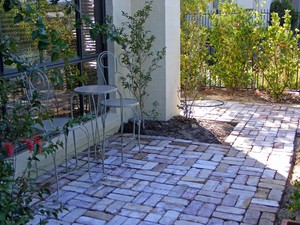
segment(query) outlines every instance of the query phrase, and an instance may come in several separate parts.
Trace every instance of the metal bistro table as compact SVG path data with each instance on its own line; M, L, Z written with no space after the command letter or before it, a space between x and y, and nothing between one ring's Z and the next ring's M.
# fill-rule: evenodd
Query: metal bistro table
M98 121L99 112L101 112L102 130L102 147L100 147L101 151L100 156L101 156L102 164L102 168L103 178L106 178L105 167L104 163L105 157L105 124L107 113L107 108L105 104L106 98L107 100L106 95L112 93L117 92L117 86L111 85L88 85L84 86L78 87L74 89L74 93L85 96L88 96L90 101L90 107L91 113L95 116L96 122L96 133L94 130L93 126L93 122L91 122L92 126L92 129L95 151L98 144L98 140L100 143L100 135ZM98 99L102 97L103 95L104 100L101 102L104 102L104 105L100 104L101 99ZM96 95L98 98L96 103L95 99Z

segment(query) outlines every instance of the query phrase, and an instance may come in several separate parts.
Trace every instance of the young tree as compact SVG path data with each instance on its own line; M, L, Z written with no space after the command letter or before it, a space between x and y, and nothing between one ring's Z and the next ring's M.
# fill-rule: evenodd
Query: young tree
M207 71L209 58L209 52L207 44L208 42L208 28L204 26L201 26L201 18L207 17L206 12L207 5L209 1L197 1L181 1L182 6L181 11L181 84L179 92L182 99L181 107L186 117L191 117L191 108L195 101L198 96L201 89L205 84L205 76Z

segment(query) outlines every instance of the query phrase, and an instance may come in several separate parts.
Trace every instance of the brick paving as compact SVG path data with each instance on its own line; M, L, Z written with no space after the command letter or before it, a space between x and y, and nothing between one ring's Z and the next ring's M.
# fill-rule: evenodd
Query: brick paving
M255 104L244 104L231 102L218 107L209 107L195 108L194 117L200 118L204 120L213 120L238 123L226 140L227 145L209 144L165 137L141 136L142 149L139 153L138 148L129 144L126 148L126 162L122 165L119 150L119 138L111 138L108 143L106 165L107 179L101 180L101 164L93 163L91 171L93 183L90 179L85 169L86 157L82 156L82 168L60 180L60 194L59 203L63 203L67 209L59 215L59 220L49 220L50 224L66 224L148 225L157 224L194 225L198 224L221 225L252 225L256 224L263 225L275 224L276 215L279 205L291 167L294 147L294 142L299 126L300 108L277 105ZM43 204L55 207L58 203L53 201L57 195L53 194ZM38 218L30 224L37 223Z

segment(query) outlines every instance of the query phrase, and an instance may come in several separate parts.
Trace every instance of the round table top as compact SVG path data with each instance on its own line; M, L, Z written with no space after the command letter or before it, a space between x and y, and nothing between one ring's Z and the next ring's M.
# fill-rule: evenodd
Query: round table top
M83 86L75 88L74 91L75 92L79 94L88 95L109 94L108 93L116 92L117 90L117 86L111 85L85 85L87 86Z

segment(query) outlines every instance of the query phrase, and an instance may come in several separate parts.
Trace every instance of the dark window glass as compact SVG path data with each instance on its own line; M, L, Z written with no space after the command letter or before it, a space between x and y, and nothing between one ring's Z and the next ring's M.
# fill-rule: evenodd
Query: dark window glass
M15 54L20 57L26 57L33 63L40 65L41 69L45 69L48 76L55 84L56 99L53 101L54 105L53 109L56 115L64 115L70 113L70 91L75 87L84 84L77 81L73 83L70 79L75 73L81 77L86 75L88 79L83 83L88 84L97 84L96 59L99 53L105 48L104 44L100 39L95 41L91 39L89 32L87 27L75 28L75 20L81 16L74 11L67 15L63 13L66 2L62 0L55 6L50 6L46 0L33 1L34 2L32 6L39 11L39 15L44 20L48 27L57 30L64 40L76 54L74 58L69 59L70 65L67 69L62 61L51 62L51 57L49 52L45 51L37 52L36 43L31 39L32 31L32 26L28 23L24 23L14 24L14 17L17 13L16 9L8 13L4 13L2 7L0 9L0 40L4 35L8 35L18 39L19 45ZM104 0L74 0L74 2L81 10L82 14L87 15L93 21L102 22L104 15ZM0 58L0 74L9 77L19 76L19 74L14 65L8 66L3 64L3 62Z

